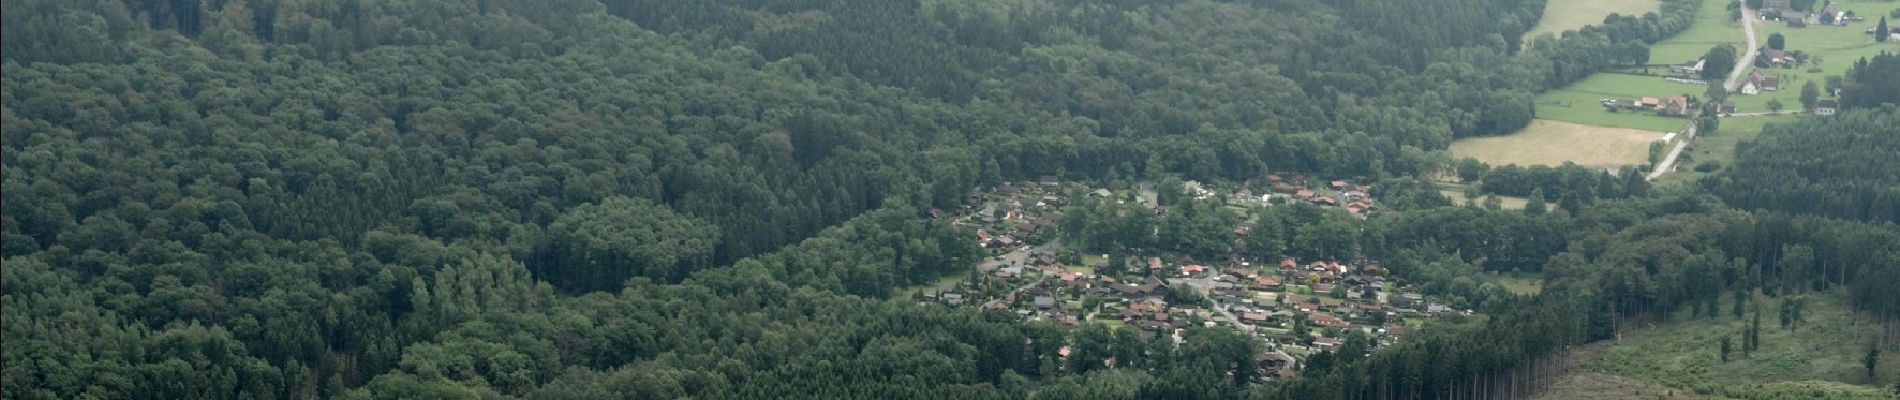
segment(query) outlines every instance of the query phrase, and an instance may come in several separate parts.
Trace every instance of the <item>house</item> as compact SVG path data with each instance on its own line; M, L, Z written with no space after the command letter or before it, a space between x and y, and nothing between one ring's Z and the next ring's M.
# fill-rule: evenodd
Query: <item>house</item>
M1282 371L1291 365L1294 360L1290 355L1280 351L1272 351L1261 354L1255 358L1260 368L1270 371Z
M1780 49L1767 49L1762 52L1761 56L1772 64L1783 64L1789 61L1785 51Z
M1731 115L1735 113L1736 106L1734 101L1730 100L1723 102L1720 106L1719 112L1723 114Z
M1658 111L1663 114L1677 116L1685 116L1690 113L1690 109L1686 97L1676 96L1666 100Z
M1759 94L1761 90L1753 80L1746 82L1738 89L1738 92L1747 95L1752 95Z
M1036 296L1033 301L1035 307L1039 310L1046 310L1054 308L1055 302L1054 298L1049 296Z
M1764 0L1759 9L1764 11L1773 10L1785 10L1790 8L1791 0Z
M1263 323L1268 321L1268 317L1266 312L1252 311L1250 312L1245 312L1241 314L1240 318L1243 322L1254 323Z
M1833 99L1824 99L1818 101L1813 112L1816 115L1822 115L1824 116L1837 114L1838 102Z
M1751 72L1748 82L1742 89L1743 94L1756 94L1762 91L1774 91L1778 90L1779 78L1766 76L1758 70ZM1755 88L1754 92L1749 92L1749 85Z
M1159 270L1163 268L1163 264L1159 257L1149 257L1148 260L1148 265L1149 269L1154 270Z
M1039 183L1045 186L1055 186L1060 182L1056 176L1052 175L1044 175L1039 178Z
M1181 268L1181 275L1185 277L1200 276L1206 272L1206 267L1199 265L1186 265Z
M1277 279L1272 277L1257 277L1254 282L1257 287L1268 289L1277 289L1281 286L1281 282Z

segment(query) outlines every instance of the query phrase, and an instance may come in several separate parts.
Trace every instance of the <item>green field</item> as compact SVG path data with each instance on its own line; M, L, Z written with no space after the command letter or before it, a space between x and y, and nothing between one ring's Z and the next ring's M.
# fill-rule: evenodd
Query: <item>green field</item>
M1900 373L1900 351L1883 350L1874 379L1869 380L1860 362L1867 346L1880 329L1874 318L1848 312L1845 298L1836 294L1809 294L1803 320L1790 330L1780 327L1777 313L1781 300L1761 297L1762 318L1760 348L1745 356L1740 349L1740 337L1750 318L1730 318L1728 300L1720 301L1720 315L1714 318L1692 318L1686 311L1677 313L1672 322L1646 324L1637 332L1589 353L1583 361L1584 370L1612 374L1651 383L1717 396L1770 392L1831 393L1817 398L1885 398L1876 396ZM1727 363L1720 360L1718 342L1725 335L1737 344Z
M1685 119L1656 116L1642 113L1612 113L1597 104L1600 99L1610 98L1665 97L1688 95L1699 97L1705 88L1701 85L1673 83L1659 77L1611 73L1600 73L1562 88L1545 92L1536 97L1536 112L1539 118L1585 124L1666 132L1681 131L1687 123ZM1726 0L1704 0L1697 14L1697 21L1689 29L1651 46L1650 64L1688 63L1698 59L1712 47L1726 42L1740 49L1746 45L1739 24L1729 19ZM1753 106L1738 98L1738 112L1762 111L1764 107Z
M1843 75L1855 60L1872 57L1882 51L1900 52L1900 42L1879 43L1863 31L1875 25L1875 21L1855 22L1843 27L1835 26L1814 26L1806 28L1788 28L1784 24L1761 20L1756 27L1759 42L1765 44L1769 35L1780 32L1786 39L1786 49L1804 51L1820 61L1797 67L1762 69L1763 74L1782 78L1781 90L1753 95L1737 94L1731 97L1737 104L1737 112L1743 113L1768 111L1767 103L1772 99L1781 101L1783 109L1792 110L1801 108L1798 99L1801 87L1809 81L1825 89L1825 76ZM1850 1L1837 3L1843 8L1871 18L1876 18L1899 6L1896 2ZM1810 68L1819 68L1820 72L1808 72Z
M1697 13L1697 20L1691 27L1676 35L1652 45L1650 62L1654 64L1683 63L1697 60L1711 48L1719 44L1727 43L1739 49L1746 45L1739 23L1730 19L1726 7L1729 2L1722 0L1705 0Z
M1558 35L1565 31L1574 30L1590 25L1600 24L1609 14L1617 14L1638 16L1651 12L1658 12L1661 2L1654 0L1615 0L1563 1L1547 1L1546 7L1537 25L1523 35L1524 41L1528 42L1543 34Z
M1664 175L1655 183L1659 185L1676 185L1694 182L1702 177L1721 171L1695 172L1694 167L1702 163L1712 162L1725 168L1733 164L1735 148L1741 143L1752 142L1759 135L1766 124L1791 122L1801 118L1793 115L1778 115L1761 117L1735 117L1721 119L1718 131L1711 135L1700 135L1683 155L1677 172Z
M1700 95L1706 88L1698 85L1670 83L1658 77L1608 73L1598 73L1562 89L1552 90L1539 94L1535 97L1537 118L1582 124L1663 132L1681 131L1686 125L1689 119L1658 116L1649 113L1631 112L1611 112L1600 105L1600 100L1608 98L1668 97L1686 95Z

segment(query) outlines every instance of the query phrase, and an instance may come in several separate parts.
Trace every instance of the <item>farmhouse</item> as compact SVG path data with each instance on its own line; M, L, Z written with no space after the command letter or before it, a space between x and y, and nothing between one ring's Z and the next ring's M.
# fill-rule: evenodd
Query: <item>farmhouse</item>
M1743 93L1748 94L1755 94L1761 91L1777 91L1780 81L1778 77L1768 77L1758 70L1751 72L1749 79L1748 84L1743 87ZM1749 85L1755 88L1754 93L1748 92Z
M1824 99L1817 102L1814 112L1815 115L1820 115L1824 116L1837 114L1836 113L1838 106L1838 102L1833 99Z

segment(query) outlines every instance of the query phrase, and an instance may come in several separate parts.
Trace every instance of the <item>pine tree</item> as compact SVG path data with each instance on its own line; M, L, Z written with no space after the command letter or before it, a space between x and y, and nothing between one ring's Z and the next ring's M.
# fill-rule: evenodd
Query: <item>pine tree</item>
M1878 345L1878 341L1871 341L1866 354L1863 359L1863 364L1866 370L1868 378L1873 379L1877 365L1880 352Z
M1719 346L1720 356L1720 360L1723 362L1727 362L1731 352L1731 338L1725 335L1720 340Z
M1886 42L1889 37L1889 29L1887 23L1887 18L1883 16L1878 22L1874 32L1876 42Z
M1819 88L1814 82L1810 80L1803 85L1799 98L1805 112L1813 112L1818 102L1820 94Z

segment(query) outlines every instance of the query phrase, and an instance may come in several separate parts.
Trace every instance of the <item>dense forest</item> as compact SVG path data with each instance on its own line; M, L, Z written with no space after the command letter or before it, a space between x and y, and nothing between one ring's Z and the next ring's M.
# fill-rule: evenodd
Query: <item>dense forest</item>
M1900 235L1893 226L1895 110L1867 103L1839 117L1774 128L1730 170L1692 190L1653 193L1633 171L1612 175L1579 167L1453 166L1442 151L1454 137L1510 133L1533 119L1531 94L1615 65L1647 62L1647 44L1686 28L1697 7L1685 0L1666 0L1661 14L1610 17L1603 26L1518 44L1545 7L1541 0L1311 1L707 1L11 0L0 4L0 255L3 259L0 398L121 398L712 398L1445 398L1525 392L1564 346L1607 337L1622 318L1708 303L1724 292L1786 293L1848 287L1858 309L1891 317L1900 304L1885 288L1900 283ZM1120 330L1023 323L1010 313L887 301L900 288L962 273L983 256L964 230L926 216L995 181L1053 175L1072 180L1251 179L1270 169L1394 180L1380 192L1402 210L1359 223L1334 209L1277 207L1243 240L1210 228L1238 220L1219 205L1187 202L1181 212L1148 222L1106 203L1085 207L1060 227L1091 248L1164 244L1207 256L1238 251L1326 258L1370 257L1484 315L1437 322L1388 351L1343 351L1304 365L1304 378L1249 385L1257 343L1229 329L1189 329L1181 345ZM1418 177L1450 169L1492 192L1547 198L1553 206L1518 212L1452 204ZM1543 271L1545 294L1519 297L1471 277L1498 270ZM1118 357L1114 368L1057 364L1064 344ZM1875 90L1887 57L1849 73L1849 90ZM1810 157L1817 136L1857 151ZM1839 193L1820 202L1795 201L1802 190ZM1158 242L1146 222L1181 240Z

